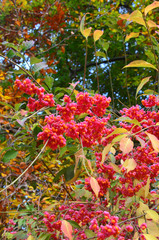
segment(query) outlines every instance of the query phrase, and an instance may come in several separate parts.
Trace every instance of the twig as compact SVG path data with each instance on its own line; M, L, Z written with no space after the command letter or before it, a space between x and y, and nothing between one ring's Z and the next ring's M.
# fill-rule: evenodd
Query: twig
M25 169L23 173L10 184L0 191L0 193L6 190L7 189L20 179L28 170L34 163L43 152L49 140L50 139L48 139L39 153L29 166Z

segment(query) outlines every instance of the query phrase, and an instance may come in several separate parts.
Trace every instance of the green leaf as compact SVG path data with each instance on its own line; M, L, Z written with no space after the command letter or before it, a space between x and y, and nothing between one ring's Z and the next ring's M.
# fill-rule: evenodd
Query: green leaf
M48 66L45 62L42 62L34 64L33 69L31 69L35 72L36 72L44 68L47 68Z
M63 146L65 147L60 148L60 153L58 157L61 158L63 155L67 150L67 146Z
M54 80L55 79L49 76L46 76L44 81L50 89L52 88Z
M0 105L3 105L8 107L14 109L14 107L7 103L3 102L0 101Z
M75 221L71 220L66 220L75 228L76 228L80 229L81 228Z
M37 58L35 57L31 57L30 59L30 63L31 65L34 64L41 62L42 62L42 59Z
M70 180L74 177L74 167L76 166L73 165L71 166L70 166L66 168L65 167L64 175L66 182Z
M14 70L13 72L18 75L21 74L29 74L30 76L31 72L29 71L24 71L20 69L18 70Z
M4 154L4 155L2 159L3 162L7 163L12 159L16 158L18 153L18 151L14 150L10 150L8 151Z
M149 77L147 77L143 79L142 80L138 87L137 86L136 97L138 93L146 83L150 80L151 76Z
M158 69L153 65L143 60L137 60L135 61L134 61L123 67L123 68L132 67L141 67L148 68L152 68L156 70Z
M85 233L88 239L89 238L94 238L96 235L96 233L89 229L87 229L86 228Z
M31 48L33 45L34 47L34 41L32 40L28 41L24 41L22 44L22 51L24 51Z
M40 233L39 238L38 236L38 240L49 240L51 236L51 234L49 233Z
M105 40L101 38L99 39L99 43L102 47L105 52L107 52L107 51L109 47L109 42L108 42Z
M16 52L15 51L11 49L11 50L8 51L7 56L9 58L13 58L16 54Z
M80 31L82 34L83 36L84 26L85 20L86 14L85 14L82 19L80 23Z
M128 117L118 117L120 118L113 120L116 121L122 121L127 122L140 126L140 124L136 119L132 119ZM124 131L123 130L123 132L124 132Z
M101 57L106 58L106 54L102 52L98 51L94 54L97 56Z

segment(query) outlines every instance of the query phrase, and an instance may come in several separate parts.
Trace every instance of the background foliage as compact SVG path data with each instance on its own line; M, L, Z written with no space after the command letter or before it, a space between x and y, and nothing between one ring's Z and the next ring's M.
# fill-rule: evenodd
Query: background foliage
M43 219L43 213L54 209L58 212L58 205L70 200L79 199L79 195L83 195L82 201L89 200L91 191L83 189L84 180L92 170L96 175L95 152L102 152L105 146L100 144L91 150L84 147L84 153L87 159L85 168L82 162L75 173L74 169L81 153L81 143L76 139L67 138L67 144L62 149L58 148L54 151L47 147L42 154L43 142L37 139L38 133L42 131L45 124L44 117L56 112L55 107L45 107L36 111L30 111L27 106L29 95L14 85L16 79L23 81L28 77L37 87L44 87L46 92L54 95L55 103L63 106L63 98L65 94L70 95L72 100L75 101L79 92L83 91L83 86L93 97L98 91L98 77L99 79L99 93L112 99L110 106L107 110L107 114L111 113L112 117L109 123L110 129L121 127L112 120L121 116L119 110L126 106L128 108L137 103L141 103L142 95L135 99L136 90L139 85L138 94L157 94L159 89L158 58L159 53L158 36L158 26L159 22L158 13L159 8L155 8L144 17L145 25L140 20L136 20L139 16L136 12L130 21L127 14L132 14L136 9L144 14L144 8L150 5L153 1L109 1L101 0L77 1L73 0L69 1L41 0L36 1L2 0L0 4L0 25L0 63L1 67L0 74L0 125L0 154L1 158L0 165L0 184L1 192L0 196L1 226L0 235L6 233L4 239L12 239L13 236L8 229L10 219L19 219L16 223L18 230L17 239L34 239L37 233L34 229L39 231L44 228ZM150 68L140 66L135 68L122 68L134 60L143 60L155 66ZM84 37L79 27L83 20L83 28L92 28L88 39ZM94 30L102 30L103 34L94 46L93 34ZM131 213L129 217L133 217L139 200L133 200L130 205ZM152 199L148 199L150 209L158 204L157 195ZM82 190L74 183L80 175ZM45 234L40 236L39 239L50 239L50 233ZM145 182L151 190L158 189L157 183L151 186ZM118 215L118 210L109 208L110 212ZM82 115L75 119L80 122L86 117ZM149 110L158 113L158 108L154 106ZM120 150L117 144L115 156ZM112 188L117 183L112 181ZM130 124L139 125L135 121ZM157 124L157 116L155 122L150 124ZM114 196L109 196L111 202ZM158 208L153 208L157 214ZM124 133L119 130L118 134ZM29 237L30 232L33 238ZM4 190L6 186L10 187Z

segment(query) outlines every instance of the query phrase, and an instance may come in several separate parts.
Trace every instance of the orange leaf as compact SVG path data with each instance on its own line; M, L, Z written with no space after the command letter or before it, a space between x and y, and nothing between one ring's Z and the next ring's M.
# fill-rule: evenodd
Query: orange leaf
M66 220L62 220L62 222L61 229L65 236L69 238L69 240L72 240L73 239L72 234L73 231L72 228L71 224L67 221Z
M132 151L134 144L130 138L126 137L125 137L121 139L120 142L120 149L123 153L123 155L129 153L131 151Z
M97 181L94 177L90 177L90 183L91 187L94 192L96 196L97 198L100 190L100 187Z

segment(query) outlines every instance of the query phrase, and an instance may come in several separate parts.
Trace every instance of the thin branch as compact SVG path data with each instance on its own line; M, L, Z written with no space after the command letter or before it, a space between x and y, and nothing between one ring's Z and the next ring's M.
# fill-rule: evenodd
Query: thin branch
M0 193L6 190L7 189L19 180L28 170L35 162L44 151L45 148L49 140L50 139L48 139L39 153L36 157L31 163L24 171L23 173L10 184L5 187L5 188L0 191Z
M36 82L36 84L40 86L41 87L42 87L40 83L38 83L34 77L33 77L31 73L30 73L18 64L12 60L5 56L0 53L0 56L4 58L12 63L18 67L23 71L29 76L33 79L34 82Z

